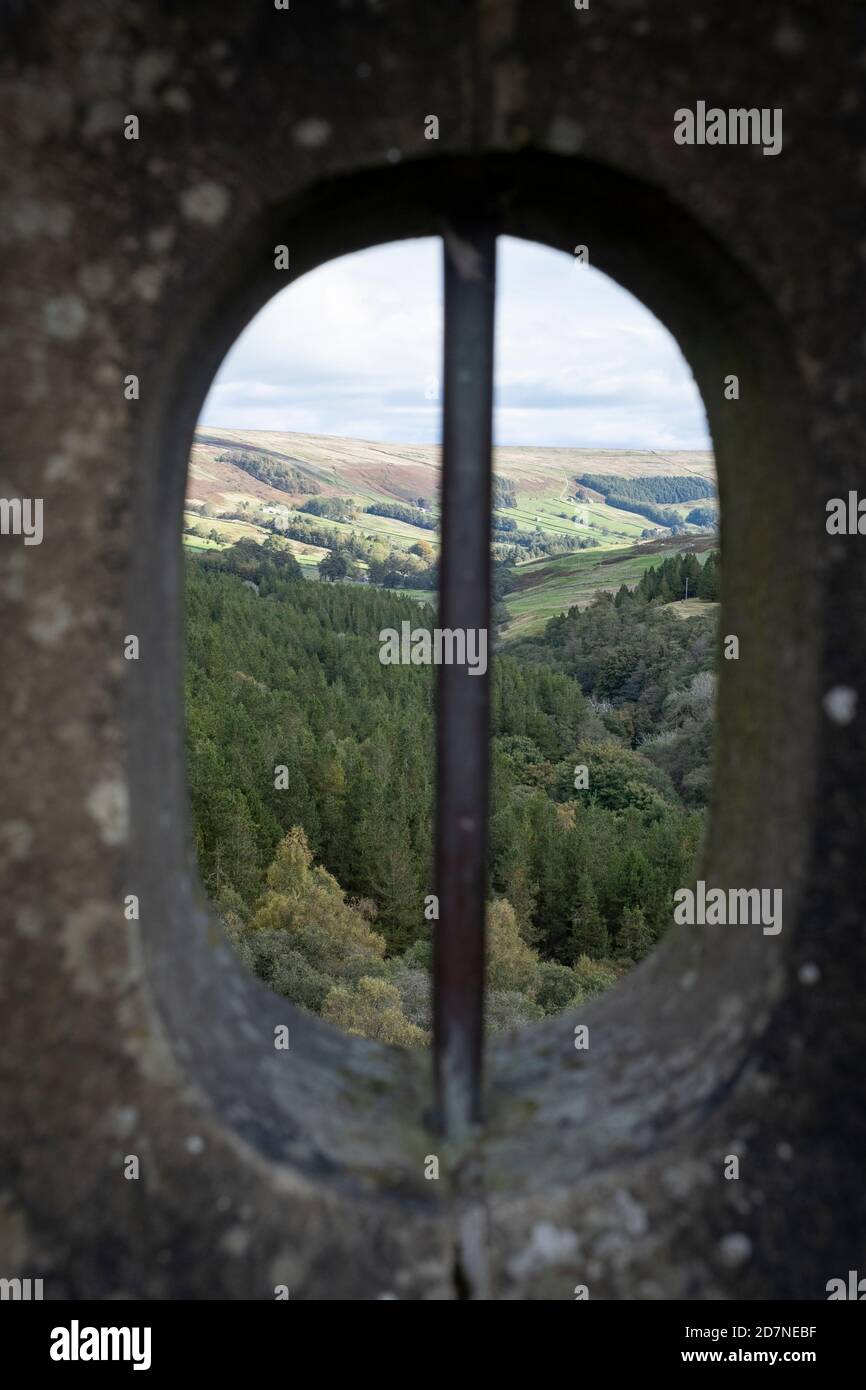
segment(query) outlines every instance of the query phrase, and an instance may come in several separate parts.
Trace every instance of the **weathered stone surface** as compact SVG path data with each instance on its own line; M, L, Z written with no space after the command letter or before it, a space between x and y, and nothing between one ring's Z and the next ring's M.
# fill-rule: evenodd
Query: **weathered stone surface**
M0 1124L0 1273L44 1278L46 1297L267 1298L284 1282L295 1298L572 1298L575 1283L614 1298L824 1298L826 1281L862 1261L866 1146L863 835L866 573L862 539L826 536L824 502L861 483L864 439L863 75L866 40L856 6L607 0L579 13L568 3L364 0L291 6L61 0L50 6L4 5L0 103L3 438L0 493L44 498L46 539L38 548L0 537L3 738ZM498 204L507 230L569 249L580 242L676 332L704 394L719 460L724 512L725 630L740 635L740 662L723 664L715 811L704 876L723 883L784 887L784 932L680 929L615 995L589 1008L590 1051L572 1048L573 1019L555 1020L492 1049L487 1126L471 1154L451 1154L424 1129L428 1059L393 1054L297 1016L240 972L210 927L196 887L184 807L180 694L179 521L190 432L211 377L241 326L286 278L273 270L273 245L289 244L293 273L380 239L440 231L444 213L472 193ZM784 152L674 145L673 112L696 101L784 109ZM860 696L853 720L834 718L837 686ZM439 1184L422 1180L425 1153L444 1157ZM273 1026L291 1023L291 1051L273 1050ZM741 401L722 400L726 373L740 375ZM140 661L123 661L125 634L141 637ZM727 1153L740 1154L741 1181L722 1178ZM123 400L126 374L140 376L141 401ZM140 1181L123 1179L126 1154L141 1159ZM124 921L128 893L140 895L140 921ZM122 138L126 115L139 116L140 140ZM439 115L440 140L423 138L428 113Z

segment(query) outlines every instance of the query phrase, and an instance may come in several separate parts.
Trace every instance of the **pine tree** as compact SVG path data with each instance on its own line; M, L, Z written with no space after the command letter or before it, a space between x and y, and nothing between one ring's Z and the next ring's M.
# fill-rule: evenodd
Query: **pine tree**
M644 573L636 591L646 600L650 600L655 596L658 580L657 572L654 566L651 565Z
M622 913L616 941L616 955L622 959L638 961L644 958L652 948L654 942L652 932L646 922L643 910L639 907L626 907Z
M700 564L693 554L689 554L683 557L683 581L688 580L688 598L698 597L698 588L702 572Z
M597 896L592 880L587 872L579 875L577 902L571 921L571 929L569 938L570 958L574 963L582 954L595 959L603 959L608 955L610 947L609 936L604 920L599 910Z
M657 602L661 604L672 602L674 594L666 577L662 577L658 585L654 597Z
M318 564L320 579L333 581L344 578L348 575L349 567L345 557L335 550Z
M716 552L712 552L708 557L703 567L698 583L698 597L705 601L718 601L720 596L719 581L719 572Z

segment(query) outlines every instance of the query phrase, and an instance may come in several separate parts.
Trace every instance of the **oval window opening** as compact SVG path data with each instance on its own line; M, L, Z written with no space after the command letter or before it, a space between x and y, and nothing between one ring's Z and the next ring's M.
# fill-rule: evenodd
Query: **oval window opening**
M331 261L293 283L260 311L226 357L202 409L190 459L185 509L187 758L194 833L202 880L233 946L247 966L279 995L350 1033L412 1048L429 1044L432 1032L432 953L440 913L434 880L435 665L452 660L492 675L486 1029L502 1032L565 1010L609 989L653 948L672 920L673 893L692 881L710 788L719 574L718 497L704 409L687 364L670 333L631 295L587 264L585 247L571 258L533 243L499 237L491 542L494 617L490 631L442 632L438 627L443 302L440 242L435 237L391 244Z

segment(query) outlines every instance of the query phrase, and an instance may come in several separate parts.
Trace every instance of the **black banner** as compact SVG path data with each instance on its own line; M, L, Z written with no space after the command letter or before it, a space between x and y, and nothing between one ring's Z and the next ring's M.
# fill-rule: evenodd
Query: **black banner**
M281 1365L289 1376L298 1357L305 1355L303 1338L312 1333L310 1304L276 1301L272 1303L15 1302L0 1303L0 1332L6 1364L59 1377L92 1376L103 1370L160 1376L182 1372L249 1375L253 1366ZM579 1351L580 1365L587 1367L589 1355L597 1355L612 1372L637 1368L664 1373L679 1366L806 1366L826 1374L857 1364L866 1324L862 1310L836 1302L736 1303L646 1303L577 1301L562 1328ZM388 1321L378 1325L383 1329L395 1326Z

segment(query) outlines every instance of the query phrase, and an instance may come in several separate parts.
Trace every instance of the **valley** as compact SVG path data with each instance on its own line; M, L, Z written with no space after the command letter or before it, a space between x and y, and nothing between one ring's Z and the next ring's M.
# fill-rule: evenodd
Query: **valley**
M350 555L350 580L381 583L383 566L392 565L387 589L423 602L434 602L438 544L435 521L438 506L439 446L401 445L332 436L208 428L196 432L190 459L184 542L191 550L225 548L244 536L262 543L272 534L293 554L307 577L316 580L320 562L335 551ZM548 619L574 605L585 606L599 593L633 585L666 553L693 552L699 559L716 544L714 529L689 524L685 517L716 488L714 462L710 452L507 447L494 450L495 476L493 554L501 569L500 636L506 641L540 632ZM649 491L662 480L695 498L661 503L677 533L622 502L612 507L598 489L578 482L584 476L627 490ZM311 511L339 510L343 502L350 504L345 519ZM406 514L385 516L368 512L369 506Z
M431 1038L431 921L426 914L432 872L435 711L433 664L457 660L477 676L487 670L488 632L437 630L439 450L332 437L207 429L195 436L186 509L187 751L192 816L200 873L228 937L250 969L279 994L347 1031L404 1046L424 1046ZM719 562L715 529L688 521L696 503L715 519L715 478L710 454L510 448L495 451L491 544L494 598L486 1028L498 1032L557 1013L611 987L650 951L669 926L672 895L692 874L710 788Z

